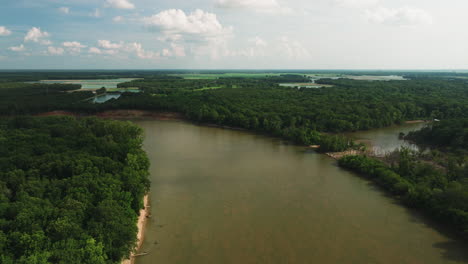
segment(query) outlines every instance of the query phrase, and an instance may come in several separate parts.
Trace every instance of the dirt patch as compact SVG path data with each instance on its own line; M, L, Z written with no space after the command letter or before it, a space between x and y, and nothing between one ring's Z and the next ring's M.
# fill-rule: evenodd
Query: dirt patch
M115 119L146 119L167 120L182 120L184 119L183 115L179 113L169 112L157 112L138 110L109 110L111 111L106 111L98 113L95 116L102 118Z
M140 210L140 213L137 224L138 228L138 232L137 237L138 241L136 246L134 250L135 251L131 253L130 259L126 259L121 262L123 264L133 264L135 259L135 254L140 248L143 242L144 238L144 233L147 221L147 220L150 216L149 195L148 197L148 193L144 198L144 208Z
M72 116L77 117L81 115L76 113L65 111L50 111L52 112L47 112L34 115L37 116L43 117L47 116Z
M65 111L54 111L37 114L35 116L45 117L46 116L62 116L85 117L96 116L96 117L108 119L116 119L129 120L140 119L163 120L186 120L182 114L173 112L157 112L138 110L111 110L93 114L84 114L76 113Z
M405 124L414 124L421 123L425 123L428 121L424 120L412 120L408 121L405 121Z

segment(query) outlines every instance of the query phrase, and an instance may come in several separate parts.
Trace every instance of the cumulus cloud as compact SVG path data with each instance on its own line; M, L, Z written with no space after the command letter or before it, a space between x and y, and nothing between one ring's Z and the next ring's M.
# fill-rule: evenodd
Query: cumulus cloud
M108 40L98 40L98 47L93 47L89 48L88 53L94 54L115 55L120 53L130 55L132 54L142 59L156 59L160 57L160 52L148 51L143 48L142 44L137 42L127 43L122 42L114 43Z
M405 7L401 8L379 8L371 10L366 10L366 15L367 19L371 22L383 24L403 26L419 25L426 24L432 24L433 20L430 14L424 10L416 8Z
M334 0L335 3L341 6L348 7L356 8L367 7L378 4L381 1L379 0Z
M118 23L123 21L125 19L121 16L117 16L113 18L113 22Z
M280 38L279 48L280 46L280 52L288 57L288 58L293 59L301 59L306 58L311 56L310 51L300 42L296 40L292 40L289 38L284 36Z
M188 15L184 11L177 9L169 9L171 10L166 10L152 16L143 18L144 23L151 28L159 30L170 35L179 34L211 35L218 35L230 30L221 25L215 14L198 9Z
M7 48L10 50L16 52L20 52L25 50L25 48L23 44L22 44L18 46L14 46Z
M253 43L256 47L263 47L267 46L267 42L263 39L258 36L255 37L250 39L249 38L249 42Z
M107 40L99 40L98 42L98 46L105 49L120 49L123 45L123 43L122 42L118 43L112 43L111 41Z
M198 9L191 13L187 13L178 9L169 9L161 12L150 17L143 18L143 21L147 27L162 34L159 40L170 44L170 48L164 49L162 53L163 56L174 56L181 57L186 56L187 49L199 56L208 55L212 57L219 57L219 54L225 53L225 49L227 41L232 35L232 28L223 26L220 22L215 14Z
M68 14L70 13L70 9L67 7L61 7L57 9L60 11L58 12L61 12L63 14Z
M101 13L99 9L97 7L93 12L89 14L90 17L94 17L97 18L101 17Z
M48 48L48 53L51 55L63 55L64 51L64 49L60 47L56 47L50 46Z
M109 7L120 9L134 9L135 7L135 5L134 4L127 0L108 0L106 1Z
M216 0L215 4L217 7L229 9L242 9L253 10L257 12L269 13L278 14L282 13L285 14L292 13L292 9L281 5L275 0Z
M80 53L82 48L86 48L87 46L75 41L71 41L73 42L63 42L63 44L62 44L69 52L74 53Z
M161 53L162 56L165 57L185 57L186 55L185 47L182 45L175 43L171 43L170 48L164 48Z
M69 48L85 48L86 46L81 44L81 43L74 41L72 42L63 42L63 46Z
M126 45L124 49L129 52L133 52L138 58L145 59L155 59L160 57L160 55L158 52L148 51L145 50L140 43L134 42L127 45Z
M42 32L40 28L34 27L30 29L24 38L24 41L27 42L33 42L40 43L44 45L50 45L51 43L52 42L46 39L47 38L51 35L47 32L43 31Z
M100 49L96 47L91 47L88 49L88 53L93 54L98 54L111 55L115 55L119 53L119 50L114 49L106 50Z
M94 47L90 47L88 51L88 53L95 54L102 54L102 51L98 48Z
M5 27L4 26L0 26L0 36L6 36L11 35L12 32Z

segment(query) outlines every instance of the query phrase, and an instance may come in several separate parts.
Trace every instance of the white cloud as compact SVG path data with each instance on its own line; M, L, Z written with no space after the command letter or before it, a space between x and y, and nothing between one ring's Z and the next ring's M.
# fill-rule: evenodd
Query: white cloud
M63 44L62 44L69 52L74 53L80 53L82 48L84 48L88 47L78 42L74 41L72 42L63 42Z
M377 4L381 1L379 0L334 0L335 3L341 6L347 7L358 8L372 6Z
M50 45L51 43L52 42L46 39L44 39L48 37L51 35L47 32L43 31L42 32L40 28L34 27L30 29L24 38L24 41L27 42L33 42L40 43L44 45Z
M165 57L185 57L186 55L185 47L182 45L175 43L171 43L171 49L165 48L162 50L162 56Z
M16 52L20 52L25 50L25 48L23 44L22 44L18 46L14 46L7 48L10 50Z
M0 36L6 36L11 35L12 32L5 27L4 26L0 26Z
M121 16L117 16L113 18L113 22L118 23L123 21L125 19Z
M122 42L118 43L112 43L111 41L107 40L99 40L98 43L99 47L106 49L120 49L123 45L123 43Z
M220 22L215 14L198 9L191 13L185 13L184 11L176 9L169 9L161 12L150 17L143 18L143 22L151 29L162 33L158 40L170 43L170 48L167 48L162 51L163 56L185 57L188 50L197 56L209 56L212 58L218 58L227 53L227 41L232 35L232 28L223 26Z
M134 9L135 7L135 5L134 4L127 0L108 0L106 1L109 6L113 8L122 9Z
M57 9L60 10L58 11L64 14L69 14L70 12L70 8L66 7L61 7Z
M159 30L168 35L188 34L210 36L214 36L227 33L230 29L223 27L215 14L198 9L187 15L184 11L177 9L169 9L171 10L166 10L152 16L143 18L144 23L151 28Z
M63 46L69 48L85 48L86 46L81 44L81 43L74 41L72 42L63 42Z
M376 23L393 25L406 26L428 24L432 24L433 20L430 14L424 10L420 9L407 7L401 8L379 8L371 10L366 10L366 16L369 21Z
M133 54L139 58L144 59L156 59L160 57L160 52L148 51L144 49L141 43L134 42L132 43L126 43L122 42L114 43L108 40L98 40L98 47L100 48L94 47L89 48L88 53L95 54L115 55L120 53L129 55Z
M292 9L281 5L275 0L216 0L215 4L217 7L229 9L244 9L253 10L257 12L269 13L278 14L287 14L292 13Z
M311 56L310 51L300 42L296 40L292 40L289 38L284 36L280 38L279 48L281 49L278 51L282 54L286 55L289 59L302 59L307 58Z
M94 54L102 54L102 51L98 48L94 47L90 47L88 51L89 53Z
M160 54L156 52L148 51L144 50L141 44L136 42L135 42L127 45L126 44L125 50L129 52L134 52L136 56L142 59L156 59L160 57Z
M50 46L48 48L48 53L52 55L63 55L64 51L64 49L60 47L56 47Z
M101 13L99 9L97 8L93 11L95 12L90 13L89 16L97 18L101 17Z
M257 36L256 37L249 39L249 42L253 43L256 47L263 47L267 46L267 42L263 39Z
M111 55L115 55L119 53L119 50L112 49L110 50L103 50L96 47L91 47L88 49L88 53L93 54L100 54Z

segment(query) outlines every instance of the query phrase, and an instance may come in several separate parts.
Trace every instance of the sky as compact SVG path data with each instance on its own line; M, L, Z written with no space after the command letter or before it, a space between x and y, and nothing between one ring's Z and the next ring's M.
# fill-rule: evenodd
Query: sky
M448 69L468 69L468 1L464 0L224 0L2 0L0 4L0 69Z

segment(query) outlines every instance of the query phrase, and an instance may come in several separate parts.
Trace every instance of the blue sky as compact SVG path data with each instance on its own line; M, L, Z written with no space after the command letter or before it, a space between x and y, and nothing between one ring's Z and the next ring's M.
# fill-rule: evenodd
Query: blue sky
M467 31L468 17L465 13L468 8L468 0L439 1L435 0L198 0L191 1L173 0L2 0L0 12L0 69L174 69L210 69L214 68L231 69L468 69Z

